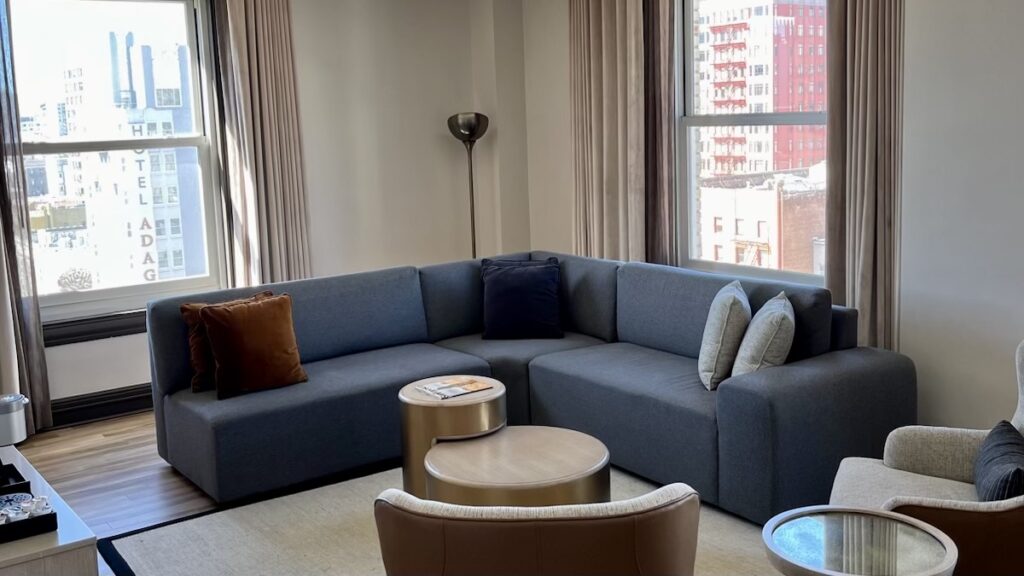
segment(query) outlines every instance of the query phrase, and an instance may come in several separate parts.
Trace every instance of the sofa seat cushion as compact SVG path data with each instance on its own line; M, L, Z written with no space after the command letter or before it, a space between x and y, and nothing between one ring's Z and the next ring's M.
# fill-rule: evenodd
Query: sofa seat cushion
M576 332L566 332L562 339L483 340L481 333L438 341L437 345L480 357L490 364L491 376L501 381L506 387L507 420L510 425L530 424L529 388L528 365L534 358L546 354L601 344L605 344L602 340Z
M613 343L539 356L530 365L531 416L534 424L567 427L593 435L607 444L613 464L660 483L684 482L696 489L704 502L717 503L717 442L716 393L706 389L699 379L697 360L628 343Z
M348 355L304 364L309 381L291 387L271 390L219 401L213 392L193 393L186 389L164 398L169 462L218 501L227 501L338 473L400 456L400 406L396 395L402 386L418 379L445 374L490 375L488 363L477 357L430 344L410 344Z
M829 504L872 509L885 509L885 503L894 497L915 497L968 502L977 502L977 495L974 484L908 472L886 466L881 460L868 458L851 457L843 460L837 473Z

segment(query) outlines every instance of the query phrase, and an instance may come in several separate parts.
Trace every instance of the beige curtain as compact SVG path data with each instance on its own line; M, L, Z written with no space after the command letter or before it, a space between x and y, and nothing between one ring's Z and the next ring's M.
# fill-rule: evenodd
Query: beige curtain
M310 273L306 200L296 92L289 0L215 0L213 4L218 64L218 78L223 128L222 179L225 191L226 227L229 238L232 284L242 286L308 277Z
M43 339L32 260L30 223L19 128L19 119L14 89L15 83L12 65L9 6L6 0L0 0L0 160L3 164L0 168L0 394L22 393L32 402L25 415L28 434L52 425L51 406Z
M860 344L894 349L897 339L900 199L901 195L903 76L903 36L904 0L830 0L829 75L829 173L827 285L833 293L835 301L858 309Z
M644 58L642 0L570 0L570 47L574 188L574 249L580 255L627 260L643 260L645 256Z
M675 265L679 264L677 196L675 186L676 138L676 81L675 12L676 0L643 0L644 25L643 29L644 57L646 156L645 180L646 188L646 261L655 263Z

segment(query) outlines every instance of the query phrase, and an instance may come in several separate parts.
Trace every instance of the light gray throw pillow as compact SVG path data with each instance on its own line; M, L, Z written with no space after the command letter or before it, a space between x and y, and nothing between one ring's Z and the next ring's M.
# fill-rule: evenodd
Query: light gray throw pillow
M733 281L718 292L711 305L705 327L698 359L699 378L708 390L715 390L721 381L729 377L738 351L751 317L751 309L746 295L739 281Z
M752 372L764 368L784 364L792 346L795 332L795 314L792 306L785 293L782 292L764 304L753 317L740 346L732 372L732 377Z

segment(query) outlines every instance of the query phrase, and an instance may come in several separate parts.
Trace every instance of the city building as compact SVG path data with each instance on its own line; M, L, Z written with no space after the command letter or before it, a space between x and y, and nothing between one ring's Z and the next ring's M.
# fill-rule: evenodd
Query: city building
M810 175L814 166L823 173L826 153L825 129L822 125L780 124L701 127L694 141L699 148L698 182L696 192L698 234L694 237L696 254L700 259L811 273L823 268L824 250L816 261L813 255L824 242L825 178ZM826 0L705 0L700 3L695 22L694 60L696 68L694 106L697 114L767 114L826 111ZM810 219L785 217L791 211L814 216ZM754 222L762 223L757 230L747 227Z
M206 261L199 163L195 148L146 149L134 151L124 150L33 156L25 160L35 256L41 265L35 266L40 293L113 287L206 274ZM63 101L43 104L36 114L21 117L22 136L27 141L61 138L85 140L154 139L195 132L191 97L184 97L191 89L188 48L180 45L160 49L136 42L134 33L120 35L109 32L107 50L95 52L84 50L63 71ZM107 52L109 59L88 58L89 54Z

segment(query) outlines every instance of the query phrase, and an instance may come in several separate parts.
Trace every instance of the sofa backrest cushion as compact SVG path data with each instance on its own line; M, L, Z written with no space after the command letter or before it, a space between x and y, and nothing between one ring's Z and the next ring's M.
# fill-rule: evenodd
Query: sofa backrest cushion
M531 254L532 260L544 260L551 257L557 258L561 266L561 290L562 320L564 329L581 333L611 342L616 340L616 317L617 281L616 274L621 262L609 260L596 259L543 251L536 251Z
M843 350L858 347L858 312L856 309L833 305L832 310L831 345L831 350Z
M444 339L483 332L483 283L481 277L481 264L479 260L466 260L462 261L420 267L419 272L429 336L429 340L433 342ZM515 253L493 257L502 260L526 260L530 258L529 253Z
M175 297L152 302L148 306L148 323L154 384L166 395L188 386L191 376L187 328L180 311L181 304L188 302L220 302L246 297L264 290L271 290L275 294L288 293L291 297L296 339L303 363L379 348L427 341L428 333L418 272L414 267L401 267L377 271L303 280Z
M625 263L618 269L618 336L619 340L695 358L699 356L701 341L711 302L720 289L733 280L739 279L750 303L753 314L765 303L784 289L793 307L796 318L796 334L787 362L818 355L829 351L831 334L831 294L825 289L795 284L728 276L666 266L640 263Z

